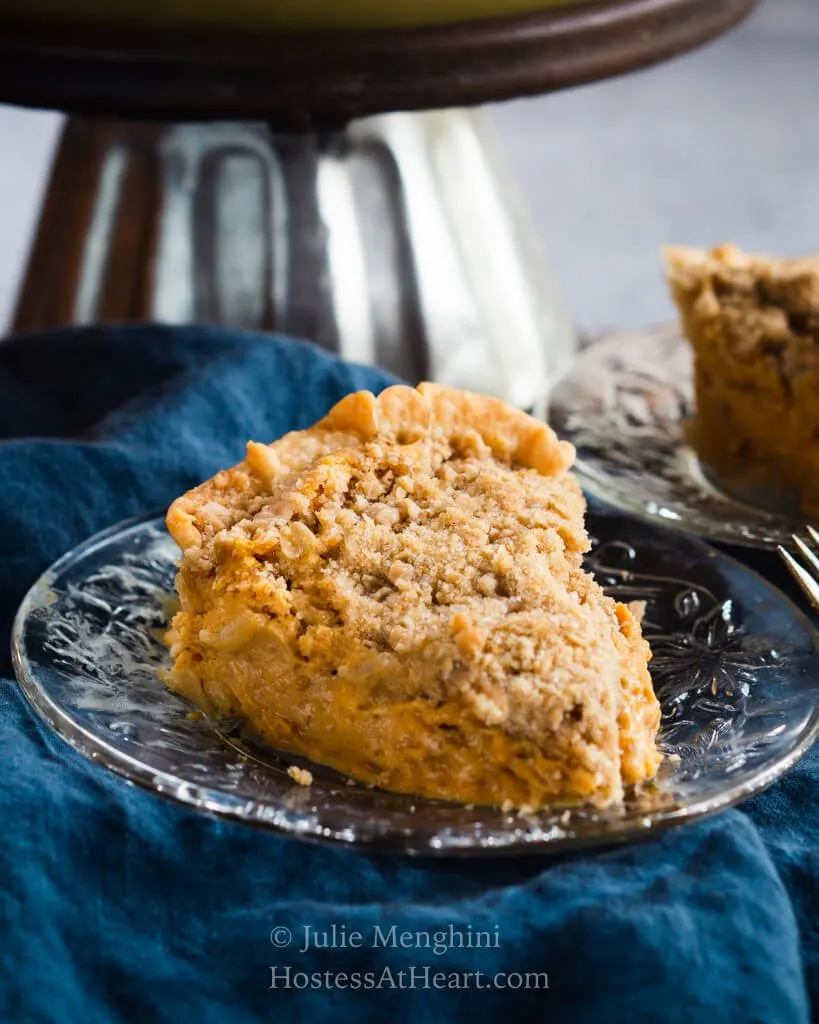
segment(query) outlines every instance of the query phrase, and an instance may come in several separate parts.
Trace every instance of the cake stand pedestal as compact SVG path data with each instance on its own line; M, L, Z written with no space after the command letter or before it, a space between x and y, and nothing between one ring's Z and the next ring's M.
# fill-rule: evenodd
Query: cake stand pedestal
M754 0L612 0L557 8L541 14L443 27L280 36L50 28L13 27L0 37L0 100L69 111L13 325L15 332L102 321L206 322L292 333L356 361L378 364L413 382L424 377L497 395L539 413L550 387L574 352L574 331L482 113L441 108L545 91L644 66L699 44L735 24L754 6Z

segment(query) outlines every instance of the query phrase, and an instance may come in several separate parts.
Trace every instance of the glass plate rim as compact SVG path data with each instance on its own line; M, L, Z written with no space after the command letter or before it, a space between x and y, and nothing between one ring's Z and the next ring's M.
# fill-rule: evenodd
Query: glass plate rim
M708 818L766 790L797 764L819 739L819 694L796 742L751 778L679 808L648 810L638 821L600 822L600 831L592 835L573 834L570 823L561 835L551 835L542 829L519 827L505 844L440 846L434 842L442 829L420 828L408 835L391 833L364 839L346 836L344 830L305 826L302 812L281 809L277 821L238 810L249 802L216 788L187 783L183 777L156 770L115 747L78 722L38 688L27 664L22 633L29 609L65 565L111 539L150 524L164 525L165 511L155 510L114 524L86 538L55 560L28 589L14 618L11 641L12 662L17 682L30 708L54 734L93 764L100 765L128 783L207 817L262 829L278 835L318 844L388 855L440 858L476 858L559 854L583 849L612 847L647 839L653 835ZM720 550L717 556L740 569L771 590L802 624L819 652L819 627L781 590L755 570ZM696 535L677 530L704 553L714 554L714 549ZM254 799L253 804L262 811L269 805ZM418 803L430 802L419 796ZM655 521L652 528L661 529Z

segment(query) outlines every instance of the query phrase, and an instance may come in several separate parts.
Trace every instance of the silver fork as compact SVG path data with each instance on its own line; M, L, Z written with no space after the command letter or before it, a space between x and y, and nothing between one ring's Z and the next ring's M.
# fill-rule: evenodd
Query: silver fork
M777 550L792 575L814 607L819 611L819 555L813 550L797 535L793 535L793 542L798 551L811 570L806 569L784 546L778 545ZM810 526L806 526L806 531L814 545L819 549L819 531Z

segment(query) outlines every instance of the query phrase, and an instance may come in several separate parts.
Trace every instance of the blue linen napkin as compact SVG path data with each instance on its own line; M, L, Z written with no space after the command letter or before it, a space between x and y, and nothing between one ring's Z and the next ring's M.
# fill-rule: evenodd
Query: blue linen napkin
M739 1024L806 1024L819 1006L819 873L816 751L771 791L710 821L630 847L572 857L468 861L416 861L308 845L205 817L135 789L80 757L40 725L26 707L4 653L0 687L0 823L0 1020L11 1022L152 1022L240 1024L271 1020L498 1019L509 1014L557 1022L735 1022ZM341 364L310 346L278 338L201 328L138 327L78 330L16 340L0 347L0 615L5 636L23 592L52 560L91 533L129 516L165 505L181 491L241 457L246 439L267 440L312 422L347 391L389 383L382 372ZM471 928L498 936L491 948L457 948ZM330 932L336 948L302 951L305 932ZM547 973L548 988L523 988L525 972ZM361 935L359 948L339 948L345 931ZM437 933L448 949L418 948ZM411 936L405 949L388 945L403 932Z

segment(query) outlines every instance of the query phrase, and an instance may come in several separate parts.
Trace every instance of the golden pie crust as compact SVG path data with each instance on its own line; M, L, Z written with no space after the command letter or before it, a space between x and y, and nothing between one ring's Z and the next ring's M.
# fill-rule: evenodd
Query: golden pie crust
M784 485L795 491L807 513L819 514L819 269L819 258L783 259L747 254L728 244L710 251L678 247L665 250L668 279L681 316L683 327L693 349L697 415L692 438L703 460L728 476L744 475L751 482Z
M569 469L574 452L544 424L495 399L430 384L349 395L315 426L268 445L249 443L245 460L177 499L168 511L167 526L183 551L177 582L181 605L168 635L174 664L167 683L214 717L238 717L273 747L330 766L360 781L394 791L482 804L528 806L589 801L605 807L622 799L624 785L653 778L660 759L655 740L660 714L647 669L650 653L633 612L606 596L580 563L589 543L583 524L585 501Z

